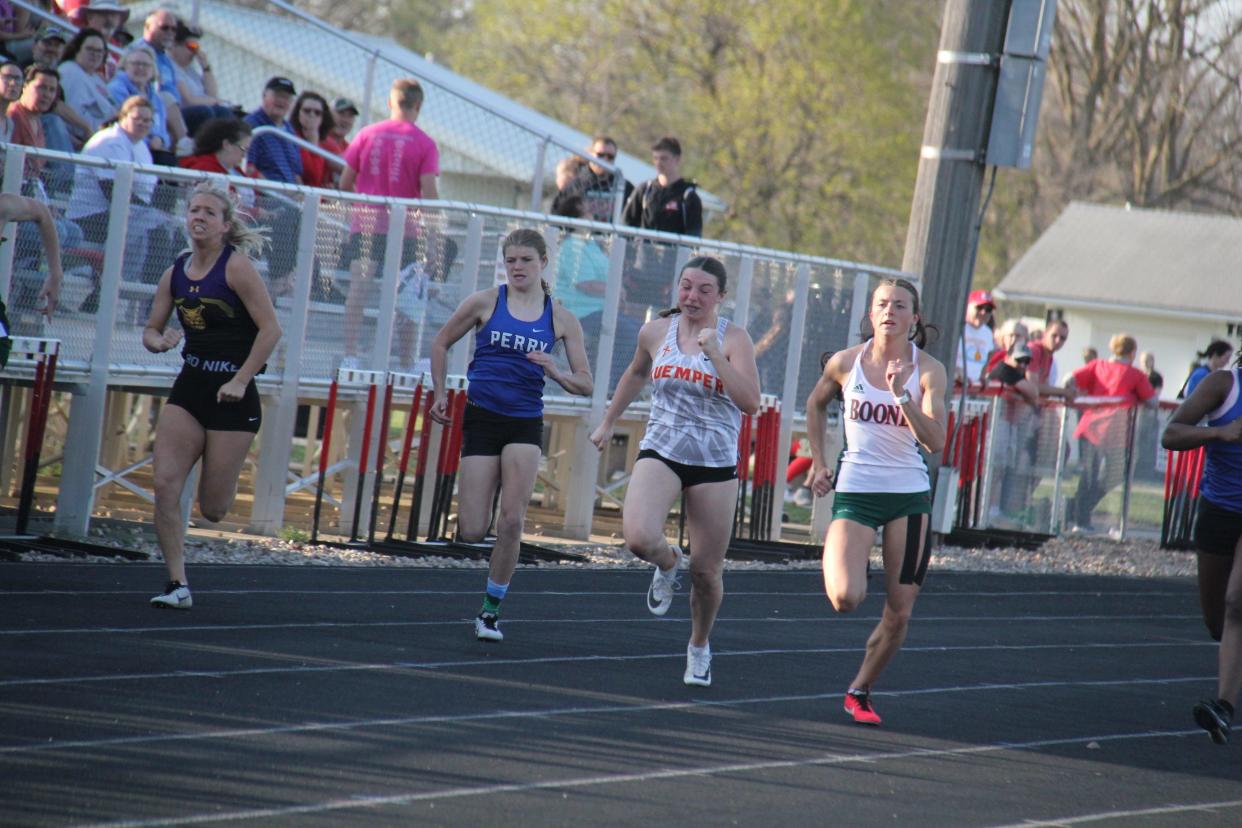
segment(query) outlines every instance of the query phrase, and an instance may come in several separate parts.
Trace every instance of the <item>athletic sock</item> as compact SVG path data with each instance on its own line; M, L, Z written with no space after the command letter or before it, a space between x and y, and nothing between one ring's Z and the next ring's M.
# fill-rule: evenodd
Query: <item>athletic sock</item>
M483 599L482 612L497 615L499 614L500 605L507 592L508 584L498 584L494 582L489 578L487 584L485 595Z
M696 656L700 657L706 654L710 649L710 644L704 645L701 647L690 644L689 647L690 651Z
M847 692L847 694L856 696L861 697L865 697L869 695L869 690L865 690L851 687Z

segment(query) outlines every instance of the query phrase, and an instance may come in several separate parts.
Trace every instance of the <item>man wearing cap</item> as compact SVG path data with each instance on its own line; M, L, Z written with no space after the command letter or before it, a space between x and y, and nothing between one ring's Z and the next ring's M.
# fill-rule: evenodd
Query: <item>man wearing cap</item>
M982 373L988 358L995 346L993 335L993 316L995 305L991 291L985 290L974 290L969 295L964 328L957 361L958 380L970 385L979 384L982 380Z
M324 148L342 157L349 145L348 135L352 130L359 112L355 103L347 98L342 97L335 99L332 105L334 123L329 135L321 144ZM338 169L338 173L344 169Z
M35 35L31 58L22 63L22 68L27 69L34 64L54 69L59 65L66 46L70 38L64 30L52 25L46 25L39 28Z
M189 135L195 135L202 124L210 119L233 117L233 112L229 104L218 97L218 88L209 59L198 43L203 34L178 20L172 45L167 52L173 63L177 88L182 100L182 113Z
M301 183L302 161L299 147L294 143L270 134L256 134L252 140L246 162L267 179L289 183ZM269 80L263 93L261 106L243 119L254 129L265 126L275 127L293 135L293 131L286 119L297 91L292 81L286 77L276 76Z

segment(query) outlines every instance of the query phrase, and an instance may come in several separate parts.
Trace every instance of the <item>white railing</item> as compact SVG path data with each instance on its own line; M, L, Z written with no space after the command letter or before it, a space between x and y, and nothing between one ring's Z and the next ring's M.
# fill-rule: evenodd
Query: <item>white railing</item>
M548 242L550 261L545 274L558 298L578 303L596 380L590 403L570 399L554 384L547 389L549 407L586 422L600 418L617 373L634 351L638 326L655 311L672 304L677 271L692 255L711 254L724 260L730 279L723 313L748 329L756 342L775 327L770 347L759 356L762 387L780 398L784 412L799 412L819 372L819 355L853 343L870 286L880 277L903 275L892 269L717 240L692 238L461 202L395 200L237 177L226 179L253 215L274 229L272 246L258 267L271 281L284 337L259 385L267 406L252 525L271 534L282 526L286 472L299 401L319 398L345 352L345 294L359 290L365 312L358 326L357 354L366 368L379 371L407 368L425 358L436 331L467 294L495 283L500 240L515 227L537 227ZM61 339L61 379L74 393L56 523L66 532L85 533L91 514L107 392L116 387L167 389L180 364L177 354L150 355L140 344L154 280L184 245L181 229L189 186L207 174L181 169L134 165L5 145L3 192L20 192L29 185L22 172L28 159L59 160L73 164L75 187L52 197L65 247L66 275L59 312L49 325L36 310L41 254L38 244L9 227L0 246L0 291L7 299L15 333ZM343 256L354 211L365 205L388 212L391 229L373 279L362 282ZM586 446L583 428L566 509L566 530L583 537L590 527L598 454ZM608 288L603 298L573 299L585 250ZM111 193L103 213L85 209L99 197L98 174L112 177ZM465 374L468 348L459 345L450 355L449 371ZM781 457L788 456L795 416L782 421ZM401 293L403 274L426 273L414 294Z

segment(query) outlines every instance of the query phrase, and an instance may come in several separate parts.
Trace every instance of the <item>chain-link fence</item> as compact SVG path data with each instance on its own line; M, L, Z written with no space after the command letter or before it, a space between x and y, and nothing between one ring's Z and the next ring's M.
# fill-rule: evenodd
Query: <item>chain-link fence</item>
M895 271L720 242L450 202L401 202L231 177L228 181L249 219L268 228L272 243L256 265L272 294L284 337L259 380L268 410L260 441L293 440L298 401L320 397L337 367L347 364L378 371L426 371L432 339L463 298L504 278L500 252L503 237L518 227L536 228L548 242L550 263L544 274L557 300L567 302L581 318L597 389L589 401L571 398L553 382L547 388L548 406L584 418L601 416L611 388L634 354L640 325L675 302L674 284L681 265L700 253L722 258L730 275L723 312L770 345L760 354L762 390L779 398L784 412L780 456L786 457L810 388L820 371L820 354L851 344L868 291L878 277L897 275ZM0 289L7 296L16 331L62 340L60 377L77 382L67 443L61 502L63 520L81 528L90 515L108 391L119 387L167 389L181 365L176 353L149 354L140 343L158 278L187 245L184 227L188 195L205 174L156 166L141 166L6 146L3 190L34 194L54 210L66 268L60 306L50 324L39 311L38 292L45 277L39 240L25 224L0 247ZM268 491L283 493L288 466L288 446L261 455L259 476L270 475ZM54 159L70 168L68 183L54 184L46 173L28 176L25 167ZM282 501L273 493L264 507L258 481L255 510L267 516L256 525L279 528ZM470 345L463 341L450 352L450 373L465 373ZM594 504L594 465L580 488Z
M945 453L946 462L958 471L957 527L1057 534L1064 531L1110 535L1119 539L1128 535L1159 537L1165 514L1167 453L1159 447L1159 437L1175 408L1128 405L1109 399L1080 398L1068 406L1056 398L1032 405L1015 392L1004 391L980 397L968 397L956 421L953 442Z

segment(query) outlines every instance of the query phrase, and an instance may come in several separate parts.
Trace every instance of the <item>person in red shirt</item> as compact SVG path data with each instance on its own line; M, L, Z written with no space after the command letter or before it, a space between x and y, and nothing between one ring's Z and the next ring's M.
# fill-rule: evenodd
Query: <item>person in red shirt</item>
M319 94L312 91L306 91L299 96L293 107L291 118L291 124L296 135L306 141L319 147L330 134L334 121L326 100ZM335 176L325 157L301 147L302 167L302 183L308 186L324 188L334 186Z
M1108 360L1095 359L1075 371L1072 380L1076 395L1121 398L1120 402L1110 405L1094 406L1084 411L1073 434L1080 444L1082 472L1077 493L1067 505L1067 517L1082 530L1092 531L1091 518L1096 505L1124 478L1129 438L1129 409L1139 403L1156 404L1156 395L1145 373L1132 365L1137 349L1136 340L1127 334L1116 334L1109 342L1113 356Z
M204 123L195 136L194 154L181 159L179 165L184 168L222 174L244 176L242 166L249 148L252 131L249 124L237 118L217 118Z
M59 88L59 76L56 71L33 63L26 71L21 97L9 106L7 114L12 123L10 143L43 149L47 147L41 117L54 106ZM44 159L29 157L26 161L24 178L36 178L46 163Z

